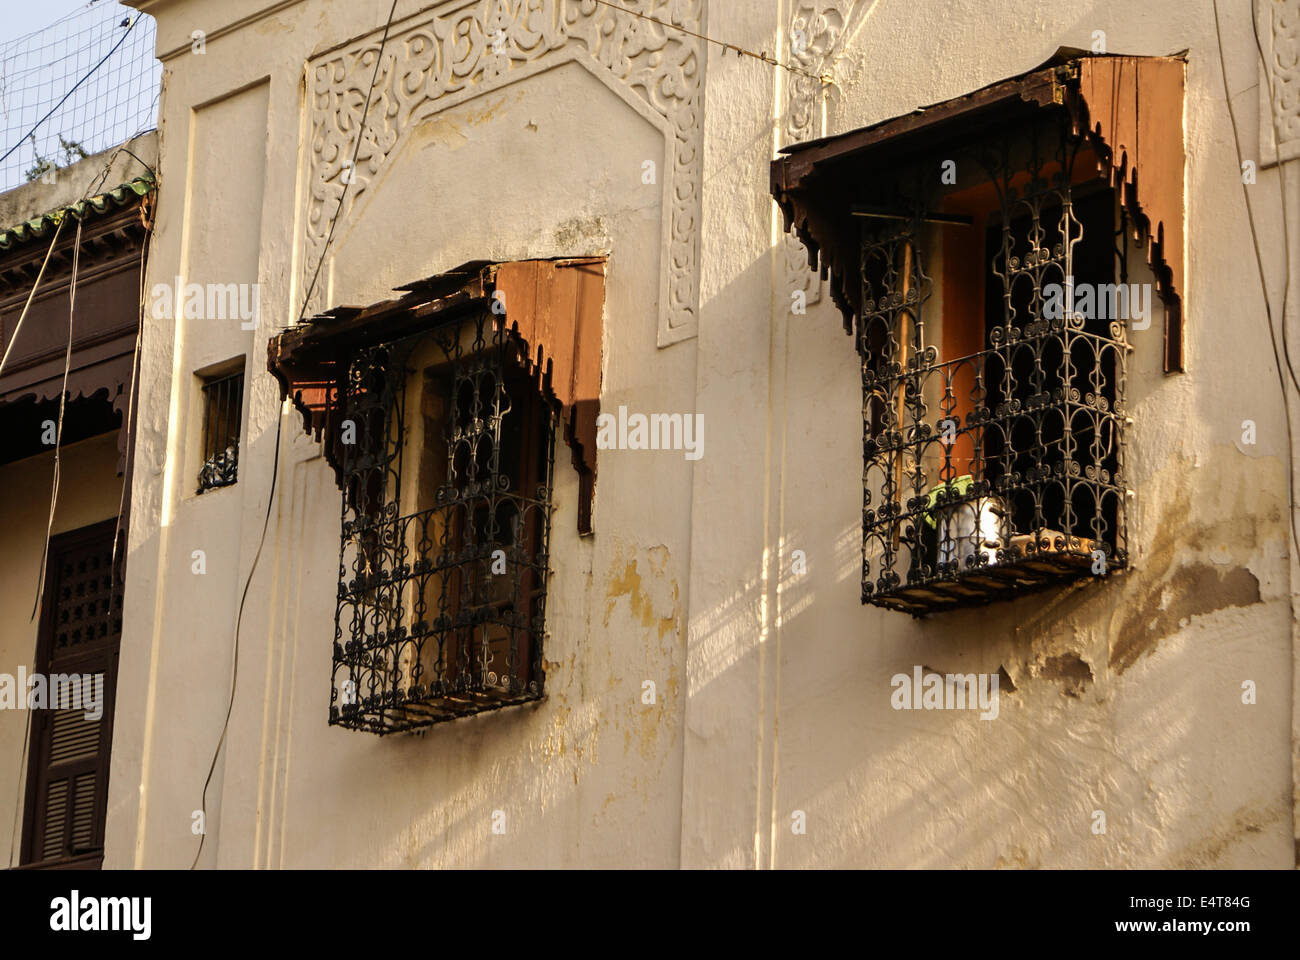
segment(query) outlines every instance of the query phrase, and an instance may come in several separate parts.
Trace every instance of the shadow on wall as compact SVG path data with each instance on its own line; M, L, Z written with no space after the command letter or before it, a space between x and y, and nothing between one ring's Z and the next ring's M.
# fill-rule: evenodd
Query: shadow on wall
M804 680L782 680L780 793L774 825L778 865L903 866L1289 866L1291 862L1288 738L1283 715L1262 704L1286 700L1271 679L1285 676L1289 659L1288 612L1279 588L1261 596L1261 579L1251 570L1276 568L1283 520L1240 523L1257 479L1244 469L1226 482L1238 503L1225 521L1196 527L1186 487L1175 498L1135 568L1107 580L915 621L901 614L858 607L854 590L836 587L829 601L844 628L810 637L806 618L790 622L782 671L804 675ZM983 722L974 711L893 711L890 678L918 665L928 674L997 673L1000 689L997 719ZM781 819L800 807L808 813L808 835L796 837ZM1257 706L1242 704L1242 680L1252 678L1268 695ZM825 744L815 757L797 757L789 745ZM1210 560L1226 541L1233 562ZM852 645L877 648L853 656Z
M784 457L768 482L785 496L773 555L733 563L720 600L692 615L688 670L689 695L707 700L737 695L719 682L730 676L758 678L756 633L766 633L780 678L735 707L776 712L777 743L770 822L763 807L764 784L756 783L754 836L772 835L775 867L1292 866L1290 823L1289 695L1274 682L1290 674L1283 466L1275 460L1238 456L1226 446L1195 478L1183 452L1137 450L1145 469L1133 483L1140 496L1129 525L1135 566L1111 577L922 620L860 604L862 420L856 355L828 298L772 337L774 363L785 363ZM925 674L987 674L999 682L997 719L981 720L978 711L893 709L891 678L920 666ZM715 863L749 863L754 851L744 843L716 850L707 824L695 823L690 838ZM700 736L735 739L755 726L710 716ZM1243 703L1242 681L1253 679L1261 694L1256 706ZM726 302L745 302L739 280L717 296ZM1152 400L1167 401L1179 382L1160 380ZM793 571L793 550L806 550L806 574ZM795 811L806 816L806 835L791 830ZM724 450L724 440L713 430L710 454ZM763 689L777 690L778 703L765 702ZM746 440L763 449L754 427ZM748 464L728 462L733 475Z

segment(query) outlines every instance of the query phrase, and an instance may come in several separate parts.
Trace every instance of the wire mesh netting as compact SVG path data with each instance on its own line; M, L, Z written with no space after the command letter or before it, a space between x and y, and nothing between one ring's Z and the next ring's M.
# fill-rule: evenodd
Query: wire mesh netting
M0 164L0 191L49 176L53 170L112 147L155 126L162 65L154 59L155 25L153 19L112 0L94 0L43 29L0 45L0 150L9 154Z

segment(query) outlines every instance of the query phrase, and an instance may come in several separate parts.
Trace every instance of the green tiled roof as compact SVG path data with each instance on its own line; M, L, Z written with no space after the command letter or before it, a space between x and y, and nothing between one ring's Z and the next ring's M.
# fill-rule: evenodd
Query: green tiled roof
M156 186L152 176L136 178L111 190L43 214L0 232L0 250L9 250L41 238L49 236L63 218L70 215L82 220L104 213L112 208L121 208L152 191Z

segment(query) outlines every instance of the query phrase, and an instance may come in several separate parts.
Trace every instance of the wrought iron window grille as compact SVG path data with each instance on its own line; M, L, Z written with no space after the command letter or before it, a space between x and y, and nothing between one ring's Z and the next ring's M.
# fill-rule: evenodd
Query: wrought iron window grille
M973 143L945 144L891 171L872 170L863 210L893 210L893 216L862 215L859 270L861 305L853 324L862 370L864 435L862 602L921 615L1013 596L1069 579L1105 574L1126 564L1124 452L1126 337L1123 318L1089 317L1055 309L1050 287L1095 283L1127 282L1125 217L1108 182L1090 175L1096 163L1065 117L1047 115L1028 125L1008 126ZM984 320L982 350L950 358L940 352L958 316L970 317L970 304L953 303L954 286L942 284L943 307L935 311L936 285L927 270L947 231L969 231L964 257L984 246L985 301L974 309ZM985 237L945 211L962 190L968 198L982 191L991 200ZM954 159L962 177L947 185L938 176L945 159Z
M237 481L239 444L242 413L242 394L244 374L242 370L235 373L208 379L203 384L204 459L199 471L197 493L201 494L210 489L232 485Z
M554 442L558 407L527 371L527 346L483 304L427 331L354 350L331 402L330 421L345 432L336 447L344 492L329 723L380 734L417 729L463 716L540 699L545 689L542 665Z

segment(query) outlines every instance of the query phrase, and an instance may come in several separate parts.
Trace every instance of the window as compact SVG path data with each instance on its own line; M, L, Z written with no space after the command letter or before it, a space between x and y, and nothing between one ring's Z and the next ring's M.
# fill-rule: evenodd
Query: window
M1181 370L1181 60L1101 57L1068 60L895 120L791 149L772 165L772 191L792 227L826 275L861 360L864 436L862 601L919 615L1008 598L1070 579L1105 575L1126 565L1125 394L1129 323L1145 330L1157 293L1165 313L1165 371ZM1144 208L1137 194L1137 167L1151 174L1143 183L1150 205ZM1130 240L1146 246L1146 262L1129 262Z
M523 342L494 322L490 310L480 310L428 332L367 348L352 359L340 401L341 461L345 487L330 722L382 734L541 697L543 681L541 659L545 609L555 412L527 371Z
M102 861L115 688L122 613L122 582L120 572L113 573L115 519L51 538L35 669L45 680L46 709L32 710L31 757L29 766L22 847L23 865L98 867Z
M474 262L400 288L403 296L362 308L340 307L271 338L267 364L319 440L341 490L342 519L328 722L383 735L542 699L555 445L561 424L578 482L565 490L580 535L592 534L605 260L597 257L554 261Z
M1049 122L981 138L975 150L947 149L922 167L940 171L944 153L970 171L953 183L878 180L890 217L870 205L861 210L861 315L856 335L862 360L864 433L863 600L918 614L995 599L1070 577L1104 573L1125 563L1123 459L1125 317L1110 317L1109 300L1118 299L1117 266L1127 308L1127 267L1115 235L1123 213L1109 184L1095 177L1097 162L1062 125ZM1084 310L1072 293L1088 290L1094 307ZM939 279L928 275L934 260L943 264ZM1098 289L1106 299L1106 309L1096 310Z
M197 492L201 494L208 490L234 484L237 480L244 372L242 367L238 371L205 378L202 385L203 407L203 462L199 471Z

